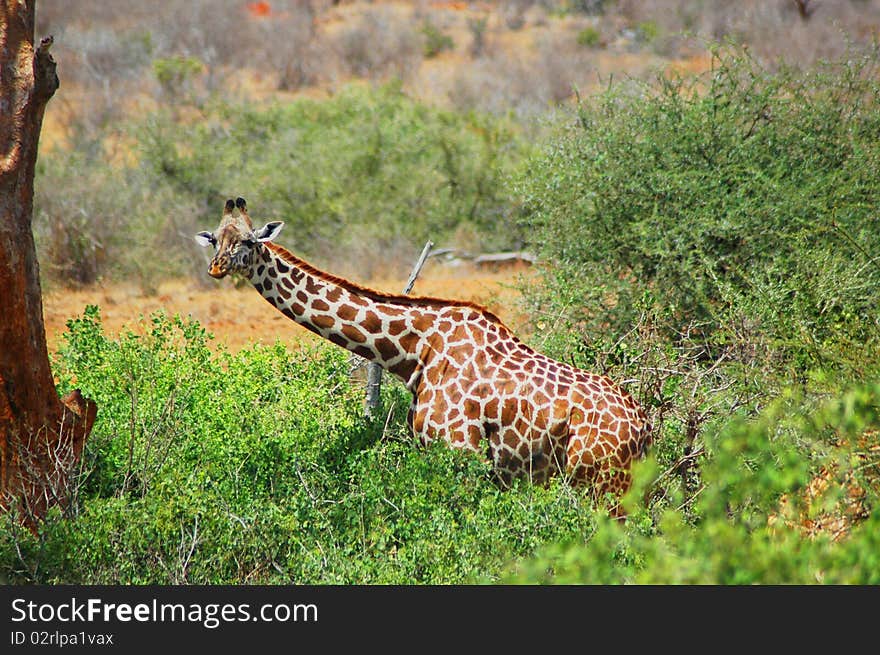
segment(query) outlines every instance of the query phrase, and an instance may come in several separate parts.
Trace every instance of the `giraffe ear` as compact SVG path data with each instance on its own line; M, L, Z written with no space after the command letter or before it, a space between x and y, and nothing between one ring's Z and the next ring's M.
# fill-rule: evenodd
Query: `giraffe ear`
M203 231L198 233L194 236L195 240L200 246L204 247L211 246L216 244L216 239L212 233L207 231Z
M266 225L255 232L256 239L260 242L264 242L273 241L278 235L283 227L284 223L280 221L274 221L266 224Z

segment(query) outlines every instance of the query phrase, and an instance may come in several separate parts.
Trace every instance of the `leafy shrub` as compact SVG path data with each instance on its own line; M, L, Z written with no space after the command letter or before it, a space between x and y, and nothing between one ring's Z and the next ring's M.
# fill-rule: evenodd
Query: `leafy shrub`
M706 439L708 452L693 512L683 509L682 493L666 504L644 503L665 476L654 456L638 467L626 525L611 521L592 509L588 496L555 481L546 489L522 483L505 492L493 485L482 458L438 444L425 448L412 443L401 421L408 398L399 385L383 389L392 414L369 423L361 413L361 390L351 384L346 353L330 345L293 353L280 346L248 348L237 354L209 349L210 336L196 323L154 314L140 329L111 340L103 334L97 307L74 319L55 364L62 392L74 383L99 403L99 413L64 517L56 510L33 535L6 513L0 533L0 578L8 582L121 584L360 583L564 582L877 583L877 503L880 492L880 385L860 386L818 406L797 393L779 399L756 420L734 420ZM808 537L802 522L817 512L836 512L843 487L830 483L822 494L805 499L806 482L820 470L833 470L833 481L855 480L863 509L842 539L821 532Z
M652 21L645 21L638 24L635 29L639 40L649 44L653 43L658 38L660 31L656 22Z
M220 104L197 126L182 126L159 116L140 133L144 165L151 166L159 182L172 185L181 194L207 206L204 227L214 228L223 198L240 194L251 201L256 218L285 220L295 248L306 255L332 256L337 263L360 261L369 266L375 252L401 253L400 267L407 268L424 240L451 243L458 230L477 235L477 241L466 244L469 248L515 246L518 238L509 199L502 188L502 182L525 152L513 126L504 120L472 114L464 115L428 107L408 99L396 84L374 89L349 86L331 100L320 102L305 100L262 108ZM395 266L393 254L382 259ZM373 271L360 269L359 274L368 277Z
M525 156L526 147L517 127L509 120L472 113L465 115L428 107L407 98L396 85L373 89L350 86L326 102L304 100L265 107L209 102L203 106L204 116L195 126L181 121L172 110L117 127L112 140L118 147L110 158L104 141L86 138L77 139L70 150L57 149L40 158L35 181L35 234L44 271L61 284L91 283L100 278L136 277L146 290L155 286L157 279L198 270L202 276L203 254L194 247L191 234L216 227L224 198L241 195L250 200L256 220L280 219L287 222L286 238L297 251L349 269L339 271L365 278L377 273L406 272L425 240L468 249L516 247L522 243L503 181ZM351 261L363 266L354 272Z
M592 539L585 545L557 544L544 549L538 557L523 562L511 580L542 583L737 584L877 584L880 579L880 531L880 469L878 431L880 424L880 384L853 388L809 414L804 414L803 399L785 398L772 405L756 420L733 421L712 440L713 456L705 467L706 490L697 501L700 520L694 524L683 512L670 507L654 520L643 514L624 526L600 519ZM850 472L857 472L865 506L863 519L839 540L824 532L808 537L802 527L803 513L834 505L845 489L832 483L812 507L790 505L781 520L780 498L784 492L800 493L821 460L834 461ZM651 475L638 478L648 485ZM847 475L838 471L839 481Z
M546 490L522 485L507 493L496 488L481 458L440 445L424 449L411 441L402 423L408 401L402 387L387 384L383 390L393 415L370 422L362 417L362 390L350 384L347 353L331 345L292 353L280 345L247 349L237 354L208 349L210 336L196 323L154 314L140 329L110 340L103 333L97 308L89 307L83 316L72 321L55 365L62 391L74 383L99 404L99 417L85 448L81 473L65 517L53 513L35 535L20 529L8 514L0 531L0 578L10 582L73 583L440 583L497 581L513 559L531 554L546 541L585 541L594 525L589 498L557 484Z
M809 73L767 72L747 58L718 52L711 75L692 79L657 78L652 84L618 86L581 105L576 125L529 167L518 188L525 205L523 229L548 262L545 291L534 304L561 317L557 324L580 334L624 333L638 320L640 300L648 294L657 300L674 333L696 323L709 352L746 334L759 334L773 353L801 372L822 368L864 371L865 354L878 347L880 268L871 254L880 246L872 215L880 184L875 173L880 155L879 86L871 75L876 59L853 59Z
M157 59L153 61L153 72L167 98L174 102L178 96L186 94L193 78L203 70L204 65L198 58L190 56L174 56L166 58Z
M425 21L421 29L421 32L424 38L424 55L427 59L435 57L444 51L454 49L454 41L451 36L443 32L430 21Z
M749 542L756 522L764 527L782 497L807 484L846 495L853 469L832 462L846 462L853 443L832 455L829 443L816 444L826 425L843 429L853 412L864 425L863 450L875 454L855 459L875 474L855 506L866 531L876 524L876 389L841 391L877 379L880 372L879 267L872 254L879 246L871 212L880 188L875 174L880 116L874 58L854 59L807 73L765 70L746 57L719 51L711 75L685 80L661 76L652 83L617 86L582 104L572 124L528 165L515 186L523 202L523 222L531 247L543 252L543 281L527 288L538 348L624 382L649 411L654 428L652 483L644 489L645 514L626 527L602 527L586 550L562 546L530 568L525 578L577 581L815 581L816 568L795 556L786 566L767 553L776 549L788 555L807 536L786 526L780 539L759 533ZM852 544L834 551L855 558L871 542L859 526L853 529ZM812 525L850 520L814 508ZM844 398L838 413L816 409L829 395ZM780 414L823 416L814 424L780 420ZM604 573L589 574L594 551ZM861 563L853 579L874 579ZM713 538L724 544L722 553L710 553ZM825 546L815 545L804 558L816 558ZM756 560L753 567L737 558L739 551ZM800 398L771 406L790 392ZM562 575L557 557L573 565Z
M595 27L586 27L578 32L576 39L577 43L582 46L592 48L598 47L600 45L602 37L601 33Z

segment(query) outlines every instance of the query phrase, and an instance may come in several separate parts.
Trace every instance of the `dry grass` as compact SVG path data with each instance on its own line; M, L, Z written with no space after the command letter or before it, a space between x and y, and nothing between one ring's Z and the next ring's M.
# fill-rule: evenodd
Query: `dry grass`
M422 42L418 24L411 14L396 7L378 6L370 10L357 13L332 35L333 46L343 76L380 80L392 77L407 81L415 72L422 60Z
M248 94L250 85L239 86L243 71L279 92L318 88L331 91L352 78L383 80L397 76L417 96L466 109L530 113L570 98L574 85L585 91L609 76L639 75L665 62L703 56L707 39L732 38L748 45L755 56L770 63L781 60L804 65L843 54L850 43L867 44L880 33L880 0L840 0L816 3L805 20L791 0L745 0L738 2L683 0L612 0L576 3L526 0L472 3L427 1L335 2L316 0L167 0L161 13L136 0L99 4L84 0L40 0L37 11L38 33L54 33L64 92L81 88L84 101L66 106L67 121L75 119L95 134L125 117L138 94L162 103L171 102L153 75L153 61L171 57L196 57L204 66L192 88L198 102L215 92ZM453 40L453 50L425 59L423 26L429 22ZM593 48L577 44L577 35L586 28L599 35Z
M798 3L791 0L742 0L738 2L682 0L620 0L616 3L619 14L631 27L651 25L655 35L651 46L673 52L700 47L700 41L730 39L746 45L757 59L769 65L783 61L792 65L809 66L822 59L836 59L846 53L850 43L868 45L877 35L880 22L880 3L875 0L835 0L824 2L811 2L807 17L800 15Z

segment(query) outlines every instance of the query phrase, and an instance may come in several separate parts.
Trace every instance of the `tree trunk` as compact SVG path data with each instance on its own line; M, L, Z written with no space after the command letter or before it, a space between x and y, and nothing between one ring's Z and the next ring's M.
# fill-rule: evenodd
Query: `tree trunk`
M98 410L94 402L82 397L78 390L58 399L48 357L43 319L39 270L32 231L33 183L39 136L45 107L59 85L54 62L48 51L52 41L51 36L34 48L34 0L0 0L0 187L0 510L19 509L24 520L32 525L53 505L65 502L72 469L77 462Z

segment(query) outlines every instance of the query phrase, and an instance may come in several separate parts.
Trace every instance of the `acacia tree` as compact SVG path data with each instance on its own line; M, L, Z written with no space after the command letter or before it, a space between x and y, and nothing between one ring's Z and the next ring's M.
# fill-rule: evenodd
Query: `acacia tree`
M96 405L75 391L59 399L49 364L44 327L39 269L32 230L33 184L39 137L46 105L59 86L55 62L49 53L52 37L45 38L34 48L35 0L0 0L0 509L20 509L23 518L33 525L51 506L65 501L71 473L96 416Z

